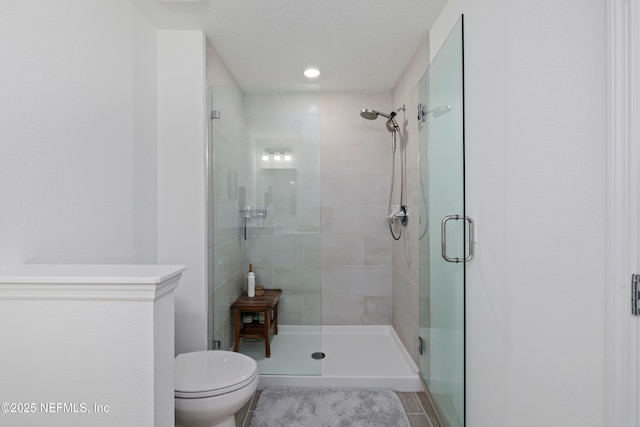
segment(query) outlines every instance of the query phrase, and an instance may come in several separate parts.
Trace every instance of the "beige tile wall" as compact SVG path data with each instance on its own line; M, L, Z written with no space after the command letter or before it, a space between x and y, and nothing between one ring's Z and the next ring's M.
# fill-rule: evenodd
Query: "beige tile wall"
M391 92L372 92L367 93L327 93L322 95L322 179L321 186L324 216L321 245L322 260L329 277L324 286L322 298L323 324L333 325L374 324L391 324L392 294L392 265L391 240L385 222L391 174L391 137L382 120L371 121L361 118L359 113L364 107L387 112L391 110Z
M284 288L280 320L282 324L391 324L393 267L391 240L385 223L391 170L391 137L381 120L373 122L362 119L359 114L361 108L372 108L384 111L390 110L391 92L369 93L325 93L316 97L318 111L315 124L307 110L300 111L303 95L294 94L247 96L247 133L256 141L268 134L270 138L287 140L289 145L297 144L294 157L301 147L318 147L319 163L308 165L297 163L297 176L308 191L306 198L298 193L294 219L288 216L286 227L293 223L317 224L317 228L303 229L312 232L282 235L277 225L283 222L278 216L278 207L269 208L269 218L261 229L251 228L251 238L247 244L247 260L256 266L257 280L266 286L275 286ZM278 123L269 122L267 115L274 121L285 122L280 130ZM260 193L256 191L255 201L260 205ZM260 164L257 160L255 170L258 178ZM309 195L315 190L319 190L316 198ZM269 113L261 109L269 105ZM310 96L306 101L313 102Z
M420 297L424 298L428 290L424 289L420 293L420 267L419 238L426 225L426 218L420 218L420 209L426 202L421 186L419 171L419 137L418 133L416 87L428 67L429 59L428 40L425 40L408 65L393 91L394 106L406 105L407 110L406 119L399 125L403 130L403 143L406 150L407 162L406 182L409 223L400 240L393 242L393 317L392 324L414 361L418 364L418 343L420 316L428 320L428 313L419 313Z

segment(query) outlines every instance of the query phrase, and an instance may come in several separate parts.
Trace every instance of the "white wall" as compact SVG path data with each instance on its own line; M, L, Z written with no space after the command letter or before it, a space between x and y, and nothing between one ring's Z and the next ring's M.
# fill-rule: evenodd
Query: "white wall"
M0 95L0 249L0 264L20 264L26 262L75 263L112 263L155 262L156 252L155 225L155 78L155 30L128 0L99 0L93 1L62 0L53 2L3 2L0 17Z
M98 0L90 2L63 0L52 3L10 2L3 4L0 16L0 95L0 242L0 264L43 263L170 263L188 265L176 302L176 348L179 352L206 348L205 234L204 229L204 39L200 32L160 32L160 52L157 46L156 31L128 0ZM156 77L162 72L162 82Z
M181 285L176 292L175 310L176 314L176 354L192 351L206 350L207 346L207 327L206 236L206 196L205 192L206 174L205 144L206 126L204 110L206 90L205 67L205 38L201 31L158 31L158 146L158 193L157 197L158 215L158 263L186 265L187 269L182 276Z
M469 264L467 286L467 419L469 427L500 426L535 426L546 420L557 426L604 426L604 332L606 104L605 3L600 0L541 1L503 0L451 0L432 30L430 55L434 56L461 12L465 14L465 45L467 214L477 217L478 241L475 259Z

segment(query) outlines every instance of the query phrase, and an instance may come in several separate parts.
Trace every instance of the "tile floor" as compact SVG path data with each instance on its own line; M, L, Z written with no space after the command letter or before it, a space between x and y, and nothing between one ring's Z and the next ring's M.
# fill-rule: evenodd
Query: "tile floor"
M413 392L396 392L402 402L409 420L411 427L441 427L425 392L421 392L415 393ZM236 423L237 427L250 427L252 416L261 392L257 391L250 402L236 414Z

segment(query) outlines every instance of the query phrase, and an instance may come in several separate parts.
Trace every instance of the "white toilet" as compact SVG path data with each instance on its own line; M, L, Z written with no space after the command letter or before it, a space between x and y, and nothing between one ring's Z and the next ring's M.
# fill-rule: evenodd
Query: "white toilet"
M175 359L175 407L176 425L186 427L236 427L234 414L242 408L251 398L257 387L259 379L256 361L251 358L240 353L220 350L213 350L179 354Z

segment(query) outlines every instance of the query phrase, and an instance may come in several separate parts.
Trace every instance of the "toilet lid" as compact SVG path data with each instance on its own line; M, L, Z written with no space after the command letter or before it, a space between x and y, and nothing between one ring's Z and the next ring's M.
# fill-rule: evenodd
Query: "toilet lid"
M220 350L212 350L179 354L175 359L175 397L194 398L207 397L227 393L244 387L253 381L258 374L256 361L244 354Z

